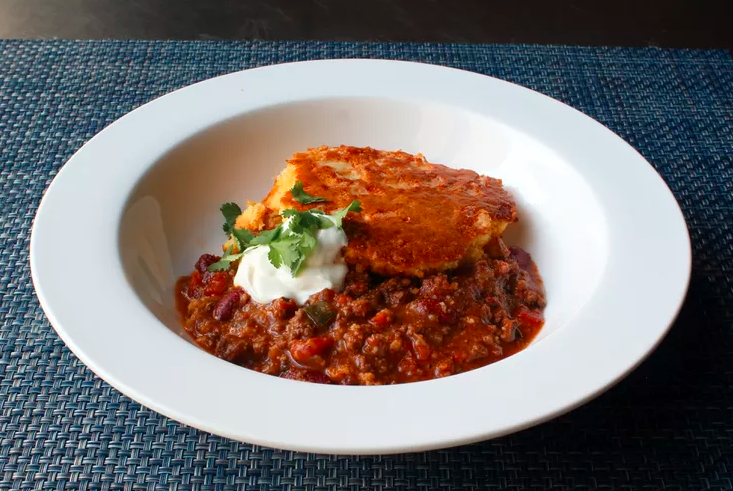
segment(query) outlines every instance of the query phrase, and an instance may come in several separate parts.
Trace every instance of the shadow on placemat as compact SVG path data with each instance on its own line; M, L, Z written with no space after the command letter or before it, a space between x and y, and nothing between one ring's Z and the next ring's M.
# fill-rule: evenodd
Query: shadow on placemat
M452 489L733 489L733 155L733 63L726 52L647 49L387 44L223 42L126 42L0 41L0 313L0 489L113 489L158 490L181 489ZM458 448L415 454L348 458L277 451L235 442L177 424L127 399L96 377L67 350L46 321L33 292L28 265L28 243L31 223L41 195L62 164L89 138L124 113L168 91L223 73L279 62L338 57L396 58L454 66L507 79L559 99L600 120L636 147L660 172L680 202L689 226L695 256L690 294L675 326L660 348L631 376L601 397L563 417L512 436ZM640 245L638 254L655 254Z

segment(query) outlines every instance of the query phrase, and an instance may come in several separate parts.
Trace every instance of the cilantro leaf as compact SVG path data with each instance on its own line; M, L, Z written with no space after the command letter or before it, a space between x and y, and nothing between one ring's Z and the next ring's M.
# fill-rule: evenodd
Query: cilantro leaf
M349 206L330 215L319 209L300 211L296 209L286 209L281 212L281 216L287 221L270 230L265 230L256 236L248 230L235 228L236 219L242 212L235 203L226 203L220 207L226 221L224 228L236 242L240 252L234 255L232 245L228 248L221 260L208 267L209 271L227 271L233 262L239 260L248 248L260 245L268 245L268 259L275 268L287 267L295 278L305 266L307 258L317 247L317 231L337 226L341 228L343 219L350 211L361 212L360 201L353 201ZM305 197L308 203L326 201L322 198L314 198L303 191L301 181L291 191L295 199L304 204L299 198Z
M240 229L234 228L231 230L231 234L236 241L239 248L240 252L242 252L248 247L250 243L255 237L253 233L245 229Z
M259 235L255 236L252 240L248 241L250 246L255 245L262 245L269 244L277 239L280 235L282 231L282 224L273 229L262 231Z
M282 211L281 215L285 218L291 218L288 227L293 233L298 234L303 233L304 230L310 229L314 230L332 228L334 224L323 211L315 209L304 211L300 211L293 209L287 209Z
M310 204L312 203L328 201L327 199L320 197L315 197L310 195L304 191L302 182L298 180L290 191L293 197L298 203L303 204Z
M284 265L289 268L293 276L297 276L304 266L308 255L318 246L316 237L319 230L327 229L335 226L333 219L321 210L311 210L301 211L294 209L286 209L281 212L281 216L287 220L279 226L283 229L272 239L267 239L266 243L270 248L268 256L272 265L278 268ZM258 242L256 238L250 244Z
M315 236L310 234L304 234L300 240L299 246L303 252L308 253L312 252L316 248L317 242Z
M334 220L337 227L342 228L342 222L348 213L349 212L357 212L357 213L362 211L361 204L360 200L354 200L346 207L331 214L331 216Z
M268 258L274 267L278 268L283 265L291 270L291 274L295 275L294 272L293 265L300 260L302 254L298 246L300 239L297 237L292 237L290 238L272 242L269 246Z
M318 221L318 228L322 230L330 228L335 226L335 225L334 221L333 221L324 214L325 215L316 215L316 217Z
M300 255L297 261L295 261L291 267L291 270L293 277L298 275L304 266L308 256L315 248L317 244L315 236L311 234L304 234L300 240L299 245Z
M270 246L268 254L268 258L271 264L278 270L282 265L282 257L278 249Z
M229 202L223 204L220 209L224 217L225 221L223 228L224 232L228 235L232 232L236 219L242 212L241 208L235 203Z
M233 248L234 247L230 246L220 260L208 266L207 270L211 272L218 271L224 271L228 270L232 262L240 259L243 255L243 253L232 254Z

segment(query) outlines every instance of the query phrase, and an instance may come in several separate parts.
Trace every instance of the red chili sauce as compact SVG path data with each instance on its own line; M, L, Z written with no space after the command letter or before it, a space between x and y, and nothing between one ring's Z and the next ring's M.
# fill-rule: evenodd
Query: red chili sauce
M185 328L199 346L218 357L247 368L280 377L318 383L364 385L406 383L448 376L484 366L514 354L527 346L543 325L546 300L542 281L534 263L526 252L517 248L507 248L502 245L498 254L487 253L477 262L449 272L433 274L420 278L379 276L350 269L342 291L324 290L313 295L300 308L293 300L281 298L268 304L257 304L240 288L233 285L235 267L226 272L209 272L205 269L219 257L206 254L200 257L192 274L179 279L176 286L177 303Z

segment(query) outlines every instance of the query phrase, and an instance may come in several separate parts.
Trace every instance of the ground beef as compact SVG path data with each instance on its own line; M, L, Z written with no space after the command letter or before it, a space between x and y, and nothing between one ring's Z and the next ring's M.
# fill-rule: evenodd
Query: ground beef
M493 363L526 347L542 326L545 301L544 288L536 267L527 253L517 248L507 248L502 245L487 247L485 256L474 264L449 272L430 275L423 278L394 277L386 278L354 270L349 271L341 294L327 289L315 294L301 307L291 300L282 298L265 305L253 302L247 294L233 284L234 271L210 273L204 269L216 256L204 255L197 261L192 275L179 278L176 289L177 303L185 328L199 346L221 358L244 367L285 378L320 383L363 385L404 383L448 376ZM308 307L317 307L330 312L327 325L318 324L308 313Z

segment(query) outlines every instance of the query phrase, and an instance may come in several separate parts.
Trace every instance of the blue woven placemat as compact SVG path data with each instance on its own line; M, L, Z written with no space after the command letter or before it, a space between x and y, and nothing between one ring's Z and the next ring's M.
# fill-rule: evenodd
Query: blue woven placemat
M659 489L684 490L733 489L733 62L727 52L648 49L569 48L563 47L231 42L124 42L0 41L0 490L93 490L376 489L430 490ZM518 83L564 101L604 123L636 147L661 173L682 205L690 230L695 255L690 295L676 325L661 347L633 374L608 393L572 413L519 434L479 444L419 454L345 458L281 451L235 442L180 425L138 405L105 384L72 355L48 324L33 292L28 263L28 245L31 222L42 193L64 162L90 137L128 111L166 92L213 76L267 64L312 58L373 57L421 61L468 69Z

